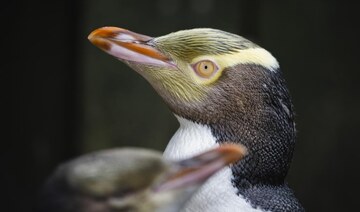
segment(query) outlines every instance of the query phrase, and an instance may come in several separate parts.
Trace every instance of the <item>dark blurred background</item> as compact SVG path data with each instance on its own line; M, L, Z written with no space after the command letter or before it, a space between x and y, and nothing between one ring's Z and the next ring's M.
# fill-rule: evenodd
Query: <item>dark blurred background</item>
M298 135L296 150L288 178L289 183L302 203L308 211L345 211L358 209L360 147L359 136L360 104L358 83L360 75L359 64L359 14L358 7L345 1L325 0L195 0L109 0L105 1L89 0L37 1L4 1L0 7L2 54L1 68L4 79L10 74L12 84L3 90L11 89L11 141L3 137L1 159L1 191L4 196L0 211L28 211L32 208L40 186L58 164L76 156L94 150L122 146L139 146L162 150L179 125L160 98L145 80L123 64L88 43L87 36L94 28L110 25L127 28L133 31L153 36L158 36L182 29L198 27L212 27L239 34L256 42L273 53L280 63L292 95L296 110Z

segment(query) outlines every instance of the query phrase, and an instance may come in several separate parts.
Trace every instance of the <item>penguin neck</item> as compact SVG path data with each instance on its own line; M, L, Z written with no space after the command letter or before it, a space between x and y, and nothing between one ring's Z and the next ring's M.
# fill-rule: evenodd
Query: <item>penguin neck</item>
M191 157L210 149L215 147L219 145L212 133L210 128L206 125L199 124L176 115L174 116L179 120L180 126L169 142L164 152L164 157L168 159L175 160L180 160Z
M294 131L294 127L284 128L285 124L278 120L265 122L266 127L259 132L253 130L264 127L256 124L256 126L251 126L251 123L244 123L242 119L237 120L235 125L230 121L221 121L211 124L203 124L175 115L181 125L168 144L164 153L164 157L173 160L178 160L190 157L220 145L222 143L227 142L238 143L244 145L248 148L249 155L236 164L232 166L233 177L234 184L240 191L256 184L271 185L275 186L284 184L284 180L288 170L292 156L295 139L294 132L287 131Z
M233 180L234 178L233 173L230 167L226 167L210 178L188 202L182 211L188 212L205 211L211 212L222 211L231 211L235 208L241 211L262 211L255 208L240 195L237 189L233 184ZM164 158L172 160L177 160L190 157L220 145L213 134L211 129L209 126L200 124L175 115L181 125L171 139L164 152Z
M204 211L214 212L217 211L232 211L235 209L241 211L258 211L284 209L285 206L295 210L292 211L302 211L301 204L297 201L292 192L283 182L278 184L274 184L263 181L255 183L249 178L252 174L257 180L256 174L251 172L251 168L254 158L248 156L244 164L239 163L230 167L227 167L220 171L207 181L199 190L188 202L185 206L183 211L187 212ZM171 160L177 160L190 157L220 145L218 138L213 134L214 130L212 126L200 124L187 119L176 116L180 124L179 128L173 136L165 150L164 157Z

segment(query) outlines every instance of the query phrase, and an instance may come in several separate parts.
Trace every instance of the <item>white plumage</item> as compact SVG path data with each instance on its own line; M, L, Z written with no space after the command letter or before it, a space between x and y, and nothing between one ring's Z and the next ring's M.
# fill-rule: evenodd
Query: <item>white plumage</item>
M210 178L190 200L182 211L187 212L199 212L203 211L210 212L232 212L236 211L249 212L258 212L263 210L253 208L241 195L237 195L236 188L231 184L233 175L230 167L226 167ZM198 124L183 118L176 116L180 124L179 128L173 136L168 144L164 153L164 158L172 160L177 160L187 158L215 147L219 146L209 127L204 125Z

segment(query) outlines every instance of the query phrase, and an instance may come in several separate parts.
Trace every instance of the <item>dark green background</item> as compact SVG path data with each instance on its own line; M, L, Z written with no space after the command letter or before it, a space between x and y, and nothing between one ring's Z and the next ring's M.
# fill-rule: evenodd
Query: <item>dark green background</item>
M28 211L33 207L39 187L44 180L59 163L89 151L119 146L139 146L163 150L178 124L159 96L155 93L147 82L129 68L90 44L86 37L93 29L108 25L118 26L152 36L158 36L182 29L198 27L212 27L239 34L256 42L271 52L279 61L291 92L297 114L298 136L296 150L288 178L289 183L302 203L308 211L339 211L354 210L358 208L359 188L359 110L360 104L358 83L359 75L359 22L358 7L345 1L325 0L168 0L115 0L41 1L33 0L28 2L4 1L0 7L2 52L1 70L5 81L10 77L11 85L5 88L11 91L11 122L10 141L3 135L1 159L2 192L5 197L2 211Z

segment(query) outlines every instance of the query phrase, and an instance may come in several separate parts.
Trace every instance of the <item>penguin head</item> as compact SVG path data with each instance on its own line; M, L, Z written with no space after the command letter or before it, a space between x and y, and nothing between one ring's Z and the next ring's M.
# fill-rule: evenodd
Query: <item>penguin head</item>
M246 96L237 96L236 100L232 98L224 98L240 93L245 94L248 89L242 91L240 87L246 87L245 81L251 79L241 79L241 69L248 69L254 67L254 71L259 75L265 75L264 70L255 67L260 66L269 71L274 71L279 67L276 60L270 53L243 37L215 29L205 28L178 31L161 37L154 38L138 34L124 29L112 27L105 27L93 31L89 36L90 41L108 53L121 60L130 66L150 82L153 87L163 98L173 111L177 115L197 121L197 117L208 114L210 119L215 111L222 111L221 107L236 104L243 106L247 102ZM221 99L235 102L218 104ZM192 115L184 113L184 109L190 109ZM251 83L255 86L255 82L260 80L253 78Z
M112 27L104 27L94 31L88 36L91 42L113 56L119 59L131 67L146 79L165 101L175 115L197 123L209 126L216 139L220 143L230 140L245 145L249 151L248 159L241 161L242 164L248 163L252 166L247 168L250 180L267 180L282 183L289 167L295 142L295 129L292 103L277 61L268 51L254 43L240 36L219 30L206 28L183 30L154 38L138 34L124 29Z

